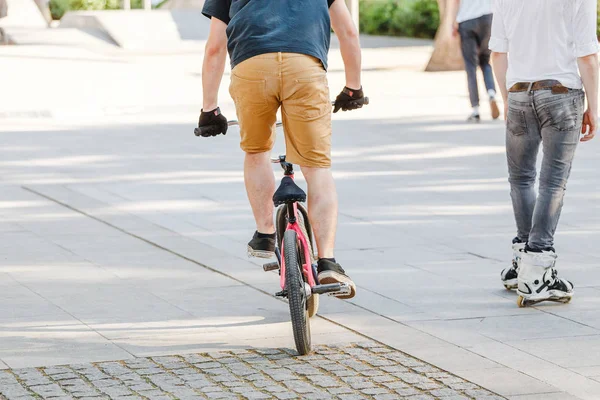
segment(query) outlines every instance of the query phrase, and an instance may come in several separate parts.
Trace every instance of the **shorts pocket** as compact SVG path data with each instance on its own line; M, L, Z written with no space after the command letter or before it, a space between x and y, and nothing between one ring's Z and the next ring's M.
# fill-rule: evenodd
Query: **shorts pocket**
M240 77L237 75L233 74L231 76L230 91L231 96L238 106L247 106L251 105L256 106L267 106L266 85L266 80L253 80Z
M509 106L507 120L507 128L509 132L516 136L523 135L527 133L527 125L525 111L519 109L513 108Z
M309 121L318 119L331 112L331 101L329 97L329 91L327 79L325 74L320 74L311 76L298 78L294 79L293 87L289 88L292 93L284 100L283 105L284 112L290 117L297 120Z
M549 117L551 126L560 131L567 132L578 128L579 116L579 105L580 101L578 97L573 97L566 101L559 101L549 104L547 110Z
M297 78L295 81L298 83L303 83L322 82L326 82L326 74L317 74L319 75L315 75L307 77Z

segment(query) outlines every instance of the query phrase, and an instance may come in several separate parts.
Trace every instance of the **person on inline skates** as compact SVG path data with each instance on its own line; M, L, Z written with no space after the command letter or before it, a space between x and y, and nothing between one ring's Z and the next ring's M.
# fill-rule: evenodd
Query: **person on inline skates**
M517 235L513 242L514 257L512 266L502 271L501 278L506 288L517 289L519 307L547 300L569 302L573 295L573 283L558 277L556 267L557 255L554 248L554 237L563 203L567 182L578 142L587 142L595 137L598 117L598 79L597 0L494 0L492 31L490 45L495 73L503 96L505 109L507 158L512 201L517 228ZM536 161L540 145L544 148L539 181L539 194L535 194ZM587 110L583 107L587 96Z
M257 230L248 244L248 255L266 258L274 257L276 237L273 216L273 196L276 188L270 160L270 153L274 144L276 115L280 106L285 133L287 161L300 166L308 184L308 211L318 250L318 278L321 283L348 283L351 287L351 293L343 297L352 298L357 288L334 257L334 248L337 220L337 195L331 171L331 105L326 74L328 53L332 26L338 38L345 67L346 85L336 99L333 112L351 110L362 107L364 98L361 82L361 53L357 30L343 0L207 0L202 12L212 20L203 63L203 106L199 121L204 136L215 136L227 132L227 118L221 114L217 97L228 50L232 66L230 89L240 126L241 148L245 152L244 173L246 189L256 223ZM300 189L294 184L284 188L292 197Z

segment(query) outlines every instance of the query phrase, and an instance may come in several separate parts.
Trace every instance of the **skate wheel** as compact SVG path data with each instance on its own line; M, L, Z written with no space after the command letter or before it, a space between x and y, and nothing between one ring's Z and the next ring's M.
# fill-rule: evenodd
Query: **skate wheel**
M506 290L511 291L512 289L510 286L506 285L504 285Z
M519 295L517 299L517 306L521 308L526 307L526 303L524 297Z

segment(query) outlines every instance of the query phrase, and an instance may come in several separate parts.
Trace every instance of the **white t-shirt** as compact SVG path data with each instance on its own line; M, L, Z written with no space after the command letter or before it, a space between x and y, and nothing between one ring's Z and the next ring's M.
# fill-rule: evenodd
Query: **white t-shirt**
M494 52L509 53L508 61L507 84L508 88L518 82L530 82L549 79L559 80L566 87L577 89L582 89L582 82L578 72L577 58L597 53L600 49L596 35L597 23L597 0L494 0L493 5L494 14L489 48Z
M460 7L456 19L458 23L464 22L468 20L475 19L481 17L485 15L492 14L492 7L491 0L460 0Z

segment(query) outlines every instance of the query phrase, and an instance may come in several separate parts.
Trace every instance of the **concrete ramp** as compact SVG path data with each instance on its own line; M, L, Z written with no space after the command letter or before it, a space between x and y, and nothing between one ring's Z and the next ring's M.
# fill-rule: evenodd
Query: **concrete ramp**
M109 37L102 37L100 32L95 31L89 32L85 30L72 28L68 29L34 28L9 28L7 31L9 35L11 43L17 45L58 46L77 47L81 48L103 50L112 50L116 49L115 44Z
M203 16L199 10L155 10L151 11L137 10L122 11L98 11L68 12L61 21L60 28L76 28L85 30L89 33L94 31L99 35L110 37L118 46L128 50L180 50L197 47L203 44L208 35L209 20Z
M7 28L44 28L48 26L47 22L34 0L7 0L8 8L8 16L4 18L0 19L0 27Z

